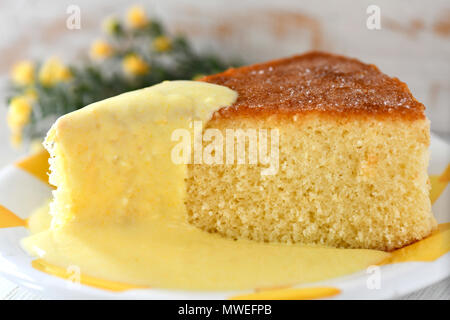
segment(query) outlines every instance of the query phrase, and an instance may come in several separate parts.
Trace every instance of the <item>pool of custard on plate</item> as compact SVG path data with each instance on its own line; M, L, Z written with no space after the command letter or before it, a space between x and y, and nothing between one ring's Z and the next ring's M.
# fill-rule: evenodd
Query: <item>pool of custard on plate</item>
M84 224L70 224L56 231L49 228L50 220L47 203L30 217L28 223L32 235L24 239L23 244L28 250L37 254L41 252L46 262L64 268L75 265L80 269L83 274L104 279L137 285L164 288L194 290L225 290L267 288L292 285L329 279L362 270L387 258L390 254L382 251L361 249L341 249L293 244L263 243L244 240L233 240L200 230L188 223L182 214L162 215L150 213L143 223L119 226L110 225L100 229Z

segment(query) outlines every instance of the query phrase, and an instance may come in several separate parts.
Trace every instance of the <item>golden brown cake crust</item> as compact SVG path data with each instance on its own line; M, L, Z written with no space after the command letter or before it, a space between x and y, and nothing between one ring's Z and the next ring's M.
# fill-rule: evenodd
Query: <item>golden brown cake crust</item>
M238 115L275 114L294 114L314 111L326 114L349 116L354 115L399 117L403 119L413 120L426 118L424 112L425 107L413 97L406 84L396 78L392 78L380 72L376 66L363 63L358 60L336 55L319 52L310 52L305 54L283 59L237 68L232 68L222 73L205 77L199 80L226 86L238 92L239 96L234 105L221 109L214 114L213 118L229 117Z

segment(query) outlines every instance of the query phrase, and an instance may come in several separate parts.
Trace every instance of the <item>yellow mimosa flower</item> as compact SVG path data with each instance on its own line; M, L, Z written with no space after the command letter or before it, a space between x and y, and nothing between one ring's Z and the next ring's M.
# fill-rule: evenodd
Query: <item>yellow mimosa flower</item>
M14 131L21 130L29 121L32 109L31 101L28 97L24 96L19 96L12 98L9 105L7 117L8 126Z
M150 69L150 65L140 57L138 55L134 54L128 54L123 60L123 68L126 73L133 75L143 75L148 73Z
M102 59L107 58L112 55L113 51L114 51L111 45L105 41L101 40L96 40L92 45L90 50L90 54L92 58L97 59Z
M143 8L139 6L132 6L127 12L127 20L129 25L133 28L141 28L147 25L149 21Z
M19 85L28 85L33 83L34 81L34 74L35 70L34 63L31 61L23 61L14 65L11 72L11 77L14 83L18 84Z
M172 44L171 39L165 36L159 36L154 39L152 44L153 44L154 49L159 52L163 52L168 51L172 48Z
M63 64L59 58L53 57L48 59L41 68L39 72L39 79L42 84L46 86L51 86L58 82L66 81L72 78L72 75L68 67Z
M23 95L12 98L9 105L7 116L7 122L9 127L11 131L11 136L10 140L12 145L15 147L19 147L22 142L22 132L25 125L29 122L32 110L32 103L37 99L37 95L33 89L29 89Z

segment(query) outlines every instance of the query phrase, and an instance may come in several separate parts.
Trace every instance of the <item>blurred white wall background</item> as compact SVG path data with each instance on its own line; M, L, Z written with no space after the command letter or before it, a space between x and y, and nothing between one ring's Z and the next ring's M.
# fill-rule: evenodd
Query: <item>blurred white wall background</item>
M323 50L348 55L376 65L384 72L392 76L396 76L408 84L415 97L426 105L428 115L432 123L432 130L450 138L450 2L446 0L424 1L395 1L383 0L361 1L319 1L219 0L199 1L177 0L135 1L147 9L149 13L162 19L172 32L180 31L191 36L197 48L208 48L228 57L239 56L248 62L256 62L290 55L314 49ZM23 58L42 58L56 54L68 60L84 53L94 39L101 37L100 23L103 18L112 14L123 16L126 10L133 2L129 0L59 0L1 0L0 7L0 167L18 156L22 152L11 150L8 141L8 131L5 123L6 109L3 102L6 79L12 63ZM381 30L369 30L366 26L367 15L366 10L371 3L381 8ZM67 10L68 5L78 5L81 11L81 30L66 29Z

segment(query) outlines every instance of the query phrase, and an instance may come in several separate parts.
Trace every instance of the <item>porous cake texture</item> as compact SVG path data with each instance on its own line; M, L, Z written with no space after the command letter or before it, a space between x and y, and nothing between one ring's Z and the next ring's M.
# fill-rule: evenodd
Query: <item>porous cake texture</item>
M392 250L426 237L437 225L431 211L427 170L429 155L429 122L424 113L424 106L414 98L405 84L380 72L377 68L354 59L322 53L314 52L305 55L229 70L223 73L203 78L202 81L226 86L238 92L238 99L233 105L216 111L204 129L215 128L225 133L225 129L279 129L279 169L275 175L261 175L262 164L220 164L214 165L188 164L187 192L186 203L189 221L197 227L229 237L271 242L303 243L348 248L367 248L383 250Z

